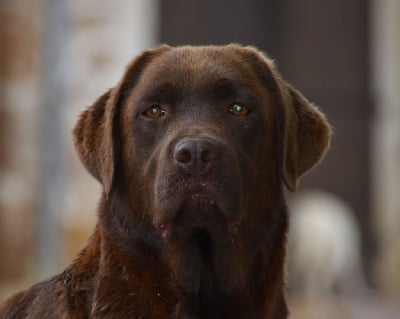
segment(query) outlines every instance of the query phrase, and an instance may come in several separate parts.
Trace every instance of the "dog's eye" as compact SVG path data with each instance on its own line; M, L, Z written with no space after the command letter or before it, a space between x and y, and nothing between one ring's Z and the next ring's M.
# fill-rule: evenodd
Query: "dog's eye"
M143 115L151 119L157 119L164 115L165 113L165 111L161 109L161 107L157 105L152 105L151 107L144 111Z
M240 103L234 102L236 103L233 103L229 106L228 111L232 114L238 116L246 116L249 114L250 110L248 107Z

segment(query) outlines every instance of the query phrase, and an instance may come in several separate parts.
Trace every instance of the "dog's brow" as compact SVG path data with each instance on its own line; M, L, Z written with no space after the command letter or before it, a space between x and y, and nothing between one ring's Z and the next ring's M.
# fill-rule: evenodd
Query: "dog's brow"
M213 85L213 90L217 95L218 96L222 95L223 96L229 95L233 95L236 93L238 85L231 80L225 77L217 79Z
M176 95L176 89L174 85L172 83L168 82L159 82L161 83L156 83L149 89L144 93L144 98L148 100L166 100L170 101L174 99Z
M239 96L244 96L251 95L252 89L251 91L251 86L249 86L246 80L236 77L234 78L222 77L213 82L210 89L214 93L217 98L226 98L230 97L233 98Z
M217 99L225 99L229 98L234 99L245 99L241 102L245 102L253 104L257 104L258 99L252 87L251 82L245 79L235 77L235 78L223 77L219 78L211 84L211 88L209 88L213 93Z

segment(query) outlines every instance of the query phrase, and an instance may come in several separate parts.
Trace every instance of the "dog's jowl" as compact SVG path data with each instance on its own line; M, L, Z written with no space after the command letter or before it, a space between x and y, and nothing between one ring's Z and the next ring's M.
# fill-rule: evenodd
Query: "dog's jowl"
M0 318L132 318L155 319L178 318L241 318L278 319L287 318L284 271L286 236L288 228L288 216L284 196L284 186L294 192L300 177L319 161L329 146L330 128L321 112L302 95L282 79L272 61L255 48L236 45L227 46L175 47L163 46L143 53L130 64L119 83L103 95L82 114L73 132L75 147L84 166L103 186L97 225L86 247L71 266L62 273L10 298L0 308Z

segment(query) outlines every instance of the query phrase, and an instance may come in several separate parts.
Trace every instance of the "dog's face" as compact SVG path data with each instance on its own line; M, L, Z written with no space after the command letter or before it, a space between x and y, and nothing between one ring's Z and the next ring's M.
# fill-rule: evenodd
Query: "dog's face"
M204 265L206 258L219 269L221 279L224 273L240 272L244 265L247 253L239 252L239 266L230 264L233 258L227 258L234 243L239 250L254 251L268 229L273 231L283 182L293 191L296 187L297 180L319 160L328 145L329 128L321 113L300 94L283 81L270 60L253 48L232 45L224 46L170 48L166 46L144 53L131 64L118 86L105 94L83 114L74 131L75 144L82 161L89 171L103 184L105 197L117 193L129 208L128 214L150 221L156 231L176 258L173 267L184 277L183 282ZM191 290L198 290L198 282L189 284ZM129 225L132 216L123 216ZM229 253L216 253L225 249Z
M265 208L267 204L265 195L274 196L280 188L279 167L278 159L281 155L277 143L278 126L283 126L282 117L277 116L272 97L259 81L256 74L237 52L225 49L207 48L198 49L182 48L169 51L158 57L144 70L138 83L127 99L127 108L122 124L122 128L129 128L122 142L125 161L124 176L134 173L146 190L147 212L166 240L186 240L200 229L205 229L215 241L227 241L229 233L234 233L244 217L251 201L264 201L259 206Z

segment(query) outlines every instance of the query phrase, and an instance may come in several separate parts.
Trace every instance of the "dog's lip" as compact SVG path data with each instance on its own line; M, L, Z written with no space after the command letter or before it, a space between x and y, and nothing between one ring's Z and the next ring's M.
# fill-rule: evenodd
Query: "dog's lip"
M162 238L168 241L183 233L187 234L189 229L202 228L207 228L211 231L210 235L217 241L221 243L228 242L232 238L238 234L240 227L240 213L238 209L238 203L234 204L233 199L225 196L221 190L217 183L202 180L193 182L184 181L169 197L164 197L160 203L156 205L153 217L153 224L158 231ZM191 216L185 215L187 211L191 212ZM215 222L208 223L212 218Z
M215 199L207 193L198 191L188 195L177 207L172 215L166 218L161 217L161 220L155 223L155 226L164 240L170 241L181 233L180 228L183 224L186 230L190 229L194 230L199 229L203 229L207 230L214 241L224 245L229 245L234 243L234 239L239 233L241 223L239 218L228 218L223 212ZM207 220L202 220L202 216L207 216L208 213L208 218L214 214L221 220L218 222L212 223L213 227L209 227ZM190 209L197 210L197 215L188 217L184 215L188 208Z
M172 222L164 222L166 223L161 223L157 225L157 227L159 230L161 234L162 238L167 239L169 239L172 235L174 229L173 224Z
M185 192L185 195L178 195L179 200L174 199L170 201L173 203L167 207L164 211L158 213L157 215L158 219L153 222L156 227L161 231L163 237L169 237L169 234L172 233L174 226L179 220L184 212L185 208L188 208L201 211L202 210L218 210L222 212L221 207L217 203L216 199L209 194L211 193L202 189L196 189L196 190Z

